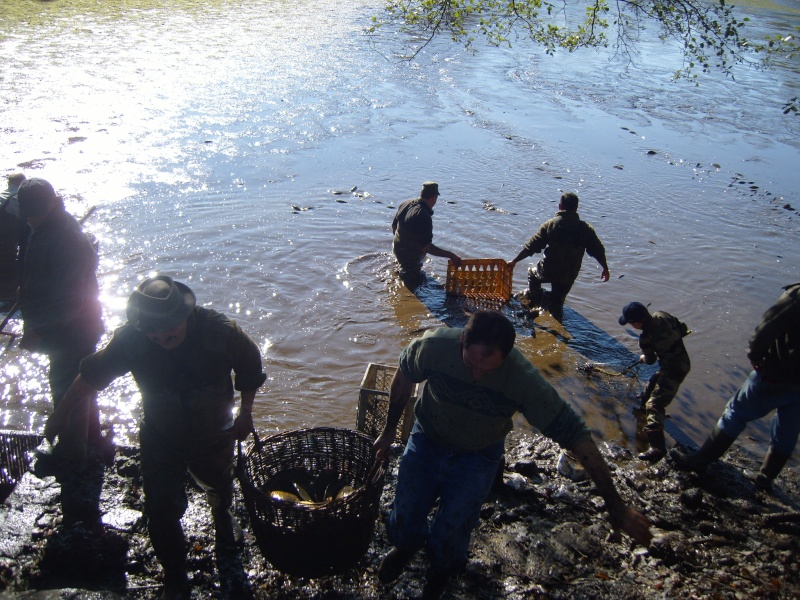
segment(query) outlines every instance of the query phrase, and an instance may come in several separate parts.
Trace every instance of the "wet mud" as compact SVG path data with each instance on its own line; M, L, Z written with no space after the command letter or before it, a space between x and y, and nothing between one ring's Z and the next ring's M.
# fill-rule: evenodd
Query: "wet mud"
M796 558L800 549L800 476L790 469L780 475L771 495L756 489L743 470L758 468L759 460L736 446L702 477L676 470L670 458L646 467L625 448L600 444L623 498L649 516L655 537L649 549L636 546L629 538L613 536L591 481L565 477L559 467L560 449L546 438L516 429L507 439L504 485L490 494L473 537L469 565L451 584L443 597L473 600L489 598L800 598L800 575ZM94 529L83 523L63 524L60 513L59 487L52 478L38 479L27 472L0 510L0 598L155 598L161 594L160 570L146 534L136 448L120 448L114 466L106 469L101 499L102 525ZM388 548L382 523L390 508L401 447L394 447L372 542L363 558L343 575L314 579L291 577L272 569L259 552L241 496L236 496L234 512L246 531L241 567L256 598L419 598L427 565L423 550L393 585L383 587L376 579L377 566ZM215 567L213 528L202 493L187 482L191 504L183 520L190 550L189 563L194 598L228 598Z

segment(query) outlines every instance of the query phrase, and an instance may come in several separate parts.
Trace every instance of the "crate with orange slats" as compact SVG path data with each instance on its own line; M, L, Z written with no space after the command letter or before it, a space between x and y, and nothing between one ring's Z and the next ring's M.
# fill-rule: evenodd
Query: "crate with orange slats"
M467 297L507 302L511 296L513 275L513 271L504 259L462 259L460 267L456 267L452 261L448 262L446 285L446 292Z

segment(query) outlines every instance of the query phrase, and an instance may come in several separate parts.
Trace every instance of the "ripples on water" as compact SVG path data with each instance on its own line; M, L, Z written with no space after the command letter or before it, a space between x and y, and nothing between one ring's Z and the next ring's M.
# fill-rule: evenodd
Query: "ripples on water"
M697 88L667 78L679 66L677 54L646 38L636 68L626 72L593 51L547 57L519 42L512 50L481 48L476 56L439 39L410 63L383 58L407 50L414 39L388 32L370 47L361 30L380 2L346 3L317 0L302 3L172 2L168 6L144 0L99 5L81 0L19 4L0 0L0 54L3 58L0 169L46 177L62 192L75 215L99 207L86 226L102 240L101 281L108 331L123 322L125 301L136 282L158 269L189 283L202 303L238 318L263 349L269 379L257 402L258 428L269 432L304 426L353 424L361 376L368 362L392 363L410 338L440 322L391 277L389 222L398 203L417 194L422 180L439 180L443 194L435 213L436 243L466 256L512 258L539 223L553 214L561 190L578 190L582 215L596 227L608 250L613 280L601 285L597 265L588 258L568 304L610 336L597 342L612 355L619 347L636 350L635 338L615 322L622 304L636 299L684 318L695 332L687 341L694 368L671 409L676 423L699 441L745 375L745 343L763 311L776 299L781 285L800 279L797 216L783 205L797 207L798 122L780 114L782 102L798 93L797 64L738 75L736 83L713 76ZM633 440L635 423L626 406L637 382L613 380L602 389L574 369L584 358L541 329L535 337L521 337L519 345L605 438ZM2 428L41 429L48 408L41 359L13 350L2 357ZM121 438L133 435L139 399L131 380L118 380L100 399ZM443 280L445 265L436 258L426 268ZM516 271L516 289L525 285L525 267ZM763 426L750 431L763 443ZM780 18L798 23L796 12Z

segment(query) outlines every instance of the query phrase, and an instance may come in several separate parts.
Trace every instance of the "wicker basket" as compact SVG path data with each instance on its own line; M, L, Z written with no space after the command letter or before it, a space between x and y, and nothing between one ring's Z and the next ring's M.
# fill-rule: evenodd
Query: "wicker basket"
M4 501L13 491L18 481L28 469L31 458L30 454L44 439L42 435L26 432L18 431L0 430L0 502Z
M369 363L361 383L356 423L356 429L374 439L382 432L385 425L388 412L390 384L398 367L373 363ZM413 394L407 404L398 426L396 442L404 444L408 438L414 422L414 405L418 396L419 385L417 385Z
M361 433L347 429L327 428L314 428L281 433L262 440L257 440L244 454L240 443L237 473L255 537L262 555L279 571L292 575L312 578L337 574L352 568L365 553L372 539L375 521L377 517L385 472L383 465L374 465L373 441ZM345 497L318 504L311 505L273 499L266 487L273 477L292 469L301 469L312 476L327 470L335 471L340 481L356 489Z
M446 285L446 292L452 294L474 298L505 302L509 300L512 291L513 271L504 259L462 259L460 267L456 267L452 261L448 262Z

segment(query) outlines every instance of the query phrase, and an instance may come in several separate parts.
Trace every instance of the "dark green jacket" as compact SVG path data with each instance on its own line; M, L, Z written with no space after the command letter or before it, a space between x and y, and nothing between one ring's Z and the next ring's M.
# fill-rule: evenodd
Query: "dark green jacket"
M415 405L415 416L427 437L436 443L455 452L476 452L503 440L513 426L513 417L518 412L523 414L528 423L565 448L572 448L590 434L583 420L521 353L514 347L497 370L476 381L462 359L461 338L462 329L442 327L427 332L420 338L413 340L401 353L399 368L413 382L426 381L422 394Z
M768 381L791 383L800 383L800 282L784 287L784 292L775 304L766 311L750 340L748 358L753 363L764 362L760 371L762 378Z
M400 206L392 222L392 230L394 234L393 245L393 251L403 270L414 270L420 267L426 254L424 248L431 244L433 239L432 217L433 211L420 197L403 202Z
M19 302L26 329L32 330L41 336L45 352L60 339L72 339L77 335L84 335L96 342L102 334L103 326L98 284L95 273L98 263L98 258L93 245L75 218L60 206L29 238L19 296Z
M639 338L639 344L647 364L652 364L658 359L660 369L669 375L685 376L689 372L691 367L690 360L682 339L689 331L686 325L671 314L661 311L655 311L643 323L643 328Z
M145 334L126 324L116 330L106 347L81 361L81 374L92 387L99 390L105 389L114 379L131 372L142 395L143 419L149 429L175 450L189 451L206 446L212 446L221 439L225 439L233 425L234 390L247 391L258 389L265 381L260 350L253 340L233 321L213 310L197 306L190 316L186 340L176 349L167 350L150 341Z
M571 284L577 277L581 267L584 252L595 258L602 268L607 269L605 249L592 226L580 219L577 211L558 211L555 217L545 222L523 247L516 259L518 261L539 252L544 253L538 267L545 280L556 283Z

